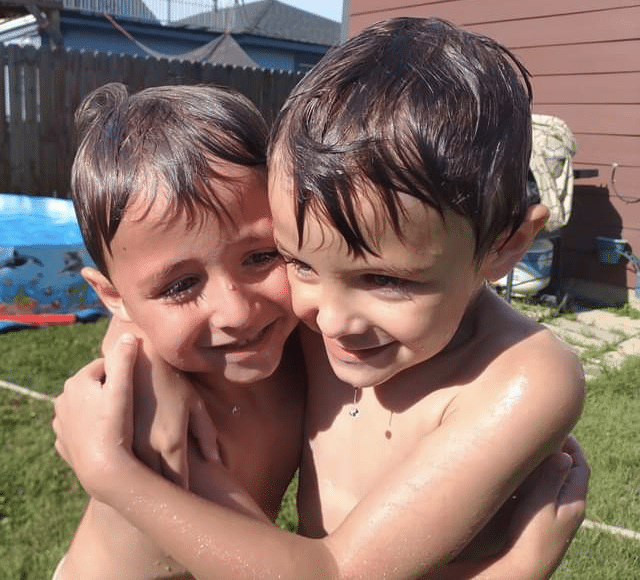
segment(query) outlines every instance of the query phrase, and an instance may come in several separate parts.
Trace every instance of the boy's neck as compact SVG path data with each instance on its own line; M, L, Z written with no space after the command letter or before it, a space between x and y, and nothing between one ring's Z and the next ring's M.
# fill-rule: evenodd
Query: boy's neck
M486 281L479 286L469 302L464 314L454 335L448 344L437 354L430 360L439 359L446 357L451 353L464 346L470 341L475 333L477 316L478 311L481 307L489 298L492 292L487 286Z
M194 375L194 382L198 390L208 399L214 398L222 404L227 404L230 409L255 396L259 396L260 391L263 391L276 383L281 372L279 368L269 377L249 383L244 383L232 382L216 373L199 373Z
M221 405L229 408L232 414L234 408L242 408L243 404L272 396L275 390L281 390L283 385L290 385L295 367L292 362L296 360L302 360L302 355L295 331L285 344L282 359L276 370L268 377L249 383L232 382L217 373L194 373L192 377L195 387L201 394L205 400L214 401L216 405Z

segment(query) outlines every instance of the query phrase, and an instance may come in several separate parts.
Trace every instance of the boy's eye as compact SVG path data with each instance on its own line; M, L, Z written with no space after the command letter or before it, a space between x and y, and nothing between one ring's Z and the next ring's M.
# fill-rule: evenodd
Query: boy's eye
M302 276L306 276L310 275L313 271L311 267L303 262L287 256L283 256L283 261L289 266L293 269L296 274Z
M265 266L274 263L280 259L280 255L278 251L274 250L265 251L257 252L251 254L244 260L243 265L250 266Z
M179 301L184 300L189 297L199 282L199 278L192 276L184 278L177 281L161 292L161 297L166 300L171 301Z
M367 283L375 288L386 289L401 292L406 292L410 282L406 280L397 277L379 274L369 274L364 277Z

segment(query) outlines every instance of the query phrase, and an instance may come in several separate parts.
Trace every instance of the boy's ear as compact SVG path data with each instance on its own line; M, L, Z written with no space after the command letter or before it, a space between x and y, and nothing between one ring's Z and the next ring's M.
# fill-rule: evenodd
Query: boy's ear
M81 271L81 275L95 291L100 299L113 315L124 321L130 322L131 320L127 312L121 296L117 290L109 280L99 271L92 267L84 267Z
M530 206L523 222L513 235L505 243L508 233L503 233L494 243L490 251L482 262L481 271L484 278L490 281L498 280L507 274L522 258L548 219L550 212L546 206L538 204Z

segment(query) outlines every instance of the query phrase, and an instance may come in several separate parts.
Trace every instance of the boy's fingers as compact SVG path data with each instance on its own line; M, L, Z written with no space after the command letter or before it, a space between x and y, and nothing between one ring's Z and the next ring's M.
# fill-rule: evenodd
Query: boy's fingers
M56 437L55 448L67 463L71 464L70 457L63 443L64 439L64 421L60 417L74 416L72 401L76 400L84 400L87 394L87 385L91 385L95 388L99 388L103 382L105 376L104 363L104 359L96 359L83 367L79 370L71 377L65 381L63 391L54 400L54 417L52 421L52 427Z
M582 447L578 441L571 436L564 446L566 452L571 452L572 465L565 482L559 494L559 504L571 504L575 503L584 505L586 498L591 471Z
M217 437L217 430L200 396L194 390L190 407L190 422L189 427L192 435L197 443L197 447L202 459L216 462L220 460Z
M130 450L133 445L133 434L134 424L133 413L134 371L139 340L133 334L125 334L118 338L117 342L105 357L105 366L106 378L102 388L112 395L106 399L109 408L104 410L110 415L119 418L117 423L111 423L111 429L117 430L111 434L124 442Z
M574 436L568 435L563 445L563 451L571 456L573 467L579 466L590 471L585 453L583 448L579 441Z
M126 391L131 392L131 388L133 383L134 373L138 344L138 338L131 334L124 334L118 338L113 348L109 352L105 358L105 365L106 379L104 385L105 387L124 392Z
M55 444L54 445L56 450L60 456L64 459L67 464L71 464L67 453L65 448L60 439L56 438Z
M52 427L54 432L56 436L55 445L54 443L55 448L64 460L68 462L68 459L66 455L66 452L60 438L61 434L60 429L60 422L55 414L52 423ZM57 398L54 402L54 406L58 400Z
M571 465L571 458L566 453L560 452L556 452L544 459L527 478L516 492L517 497L528 495L540 498L548 498L552 495L555 499L569 472Z
M86 375L86 378L100 383L104 382L105 374L104 365L105 359L101 358L95 360L88 364L80 370L78 374L82 373L82 374Z
M187 489L189 488L189 478L187 457L185 453L181 451L177 451L171 454L164 453L159 456L161 467L161 474L168 479L180 487Z
M192 389L190 381L180 372L152 351L150 355L151 369L151 382L156 403L150 435L151 446L158 455L161 473L172 482L188 490L189 484L188 455L188 439L189 405L190 393Z
M559 495L568 475L572 459L566 454L559 451L547 457L540 465L538 465L516 492L516 506L510 528L512 537L517 537L533 519L542 514L555 514Z

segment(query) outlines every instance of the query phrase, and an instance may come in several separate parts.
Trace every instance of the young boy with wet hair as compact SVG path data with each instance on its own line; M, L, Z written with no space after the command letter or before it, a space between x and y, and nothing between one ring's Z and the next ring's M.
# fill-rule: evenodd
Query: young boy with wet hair
M497 296L485 283L503 277L521 258L549 216L547 207L527 204L526 181L531 150L531 88L527 71L514 55L497 42L436 19L399 18L375 24L333 51L301 81L285 104L272 131L269 155L269 190L276 242L287 264L294 312L312 330L302 335L310 384L305 427L309 443L302 462L299 510L305 533L317 537L337 535L366 518L364 508L374 496L379 510L368 532L378 538L348 555L353 565L376 553L384 563L369 577L419 577L427 572L417 555L434 552L457 554L507 501L492 529L504 531L511 496L530 471L559 446L580 416L584 395L584 376L576 353L539 324L523 316ZM438 537L423 535L407 546L386 545L389 537L409 529L439 529ZM336 375L332 385L316 386L316 377L325 376L330 367ZM484 549L499 538L486 536Z
M266 188L265 159L267 128L260 114L247 98L226 89L200 86L153 87L129 96L126 86L115 82L94 90L75 113L80 142L72 171L72 194L83 238L97 268L84 268L82 273L114 316L112 326L143 338L147 357L140 357L136 381L154 389L136 396L137 454L161 474L205 497L247 511L268 522L276 518L282 496L299 463L305 387L286 341L298 322L291 312L286 273L274 245ZM184 578L187 572L108 506L92 499L57 576L62 580ZM178 411L192 395L173 371L166 382L161 381L162 368L169 365L187 374L199 396L200 415L214 420L217 430L200 452L192 440L185 453L172 454L172 447L188 439L187 420L179 424L175 440L157 442L183 418ZM225 484L210 485L211 472L226 466L229 476L249 493L246 500L229 496ZM288 422L296 437L279 427Z
M588 471L578 443L567 435L582 412L584 379L577 355L542 326L519 314L490 290L485 281L500 278L518 262L548 217L547 208L527 205L525 185L530 149L530 87L524 67L500 44L440 20L400 19L377 23L334 50L304 78L287 101L274 127L269 156L269 192L276 242L288 268L294 311L310 329L302 333L308 380L305 438L297 498L302 538L203 501L156 476L132 457L126 437L93 437L89 445L74 443L72 411L80 395L110 402L113 413L107 424L116 429L129 406L131 352L123 348L106 369L114 390L105 393L80 376L71 380L60 404L59 447L89 491L118 510L182 562L198 579L221 578L339 579L488 578L548 578L558 564L583 514ZM154 513L158 505L170 505L177 522L189 522L188 528ZM534 498L527 524L514 497ZM142 507L127 494L122 481L142 491L146 503ZM505 545L498 532L519 540Z

